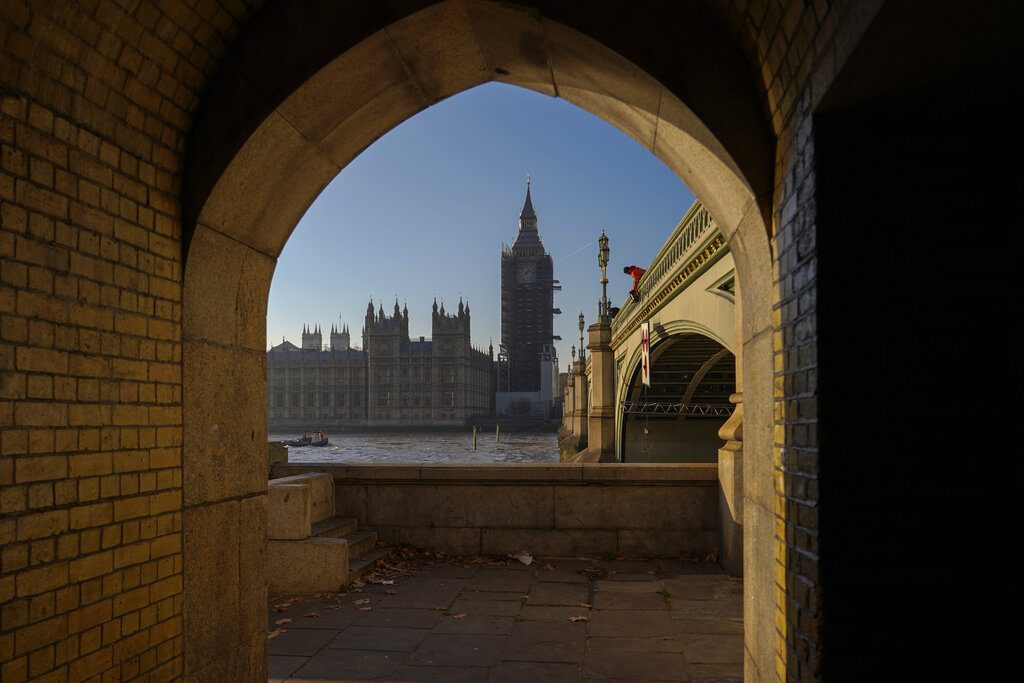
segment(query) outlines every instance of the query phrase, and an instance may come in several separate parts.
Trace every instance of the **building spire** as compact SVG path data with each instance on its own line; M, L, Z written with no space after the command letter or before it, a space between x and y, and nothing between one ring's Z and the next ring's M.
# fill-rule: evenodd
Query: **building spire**
M527 189L524 204L520 216L519 224L520 230L527 229L531 229L536 230L537 226L537 217L532 203L531 192L531 179L529 174L527 174Z

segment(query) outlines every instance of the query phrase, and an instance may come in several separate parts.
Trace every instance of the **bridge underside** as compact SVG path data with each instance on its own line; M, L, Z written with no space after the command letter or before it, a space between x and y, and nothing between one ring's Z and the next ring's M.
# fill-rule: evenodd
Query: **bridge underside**
M621 408L622 420L621 462L716 462L722 440L717 433L732 412L729 396L736 391L736 357L715 340L695 333L672 336L652 350L651 381L649 388L642 383L640 366L634 371Z

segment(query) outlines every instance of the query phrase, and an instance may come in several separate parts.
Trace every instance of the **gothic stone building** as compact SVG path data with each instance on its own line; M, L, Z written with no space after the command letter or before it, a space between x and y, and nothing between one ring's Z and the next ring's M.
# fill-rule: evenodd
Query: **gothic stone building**
M382 305L376 313L369 302L363 328L363 349L351 349L348 327L332 328L329 348L323 349L320 328L304 329L301 349L286 340L268 351L268 417L270 430L296 430L396 426L461 426L467 419L492 415L494 391L493 348L486 352L472 347L470 333L470 308L460 300L457 313L449 314L435 301L432 314L432 339L410 340L408 309L400 310L396 301L393 314L386 317Z
M547 254L538 233L537 218L532 202L528 180L526 197L519 221L519 232L512 247L503 247L501 258L501 342L507 355L508 368L502 368L498 390L513 392L540 392L542 354L550 353L554 338L553 325L555 283L551 256Z

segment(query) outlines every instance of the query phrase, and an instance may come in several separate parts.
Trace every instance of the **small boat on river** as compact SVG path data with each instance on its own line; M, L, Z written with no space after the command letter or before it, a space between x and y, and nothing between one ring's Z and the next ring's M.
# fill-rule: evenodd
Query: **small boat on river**
M309 446L314 438L307 433L304 433L302 437L297 439L282 441L281 443L286 446Z
M308 445L318 447L327 446L329 443L328 437L322 432L316 432L312 440Z

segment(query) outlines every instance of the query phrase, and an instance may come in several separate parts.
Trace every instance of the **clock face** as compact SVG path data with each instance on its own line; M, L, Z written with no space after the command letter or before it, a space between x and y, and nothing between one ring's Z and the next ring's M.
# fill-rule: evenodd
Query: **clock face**
M534 282L536 278L536 264L527 262L529 263L524 263L518 264L517 271L517 281L521 283L527 283Z

